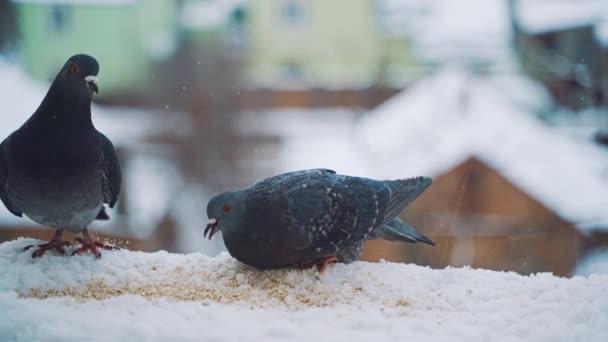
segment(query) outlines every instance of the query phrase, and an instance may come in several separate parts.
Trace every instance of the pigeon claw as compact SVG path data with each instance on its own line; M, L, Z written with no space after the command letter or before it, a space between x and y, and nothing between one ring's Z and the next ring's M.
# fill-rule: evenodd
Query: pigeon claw
M302 264L297 266L298 269L303 270L308 269L314 266L316 266L319 273L323 273L325 270L330 264L337 263L338 261L337 257L333 256L329 257L323 258L313 262L307 263Z
M324 258L317 261L316 263L317 269L319 273L323 273L327 267L328 265L333 264L338 262L338 261L337 257L333 256L325 258Z
M36 246L39 248L31 255L34 259L42 256L48 251L55 250L58 254L62 255L66 254L64 247L72 245L69 241L65 241L61 240L63 231L61 230L57 230L54 236L48 243L43 244ZM27 251L36 245L29 245L24 248L23 251Z
M119 250L120 248L104 244L103 243L92 239L87 230L85 229L83 232L83 237L81 238L79 237L75 238L75 242L80 243L81 247L73 251L72 255L82 254L89 251L98 259L102 258L99 249L110 250Z

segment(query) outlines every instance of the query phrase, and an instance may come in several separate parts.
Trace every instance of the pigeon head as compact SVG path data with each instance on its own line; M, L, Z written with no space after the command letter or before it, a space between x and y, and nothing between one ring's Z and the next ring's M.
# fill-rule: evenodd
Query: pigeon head
M237 222L239 215L244 209L244 203L241 199L242 192L238 191L233 192L225 192L215 196L209 202L207 206L207 213L209 221L204 231L204 236L208 236L210 240L219 230L231 227L233 223Z
M93 92L98 93L97 81L97 77L99 70L99 65L95 58L85 54L78 54L69 58L57 76L55 82L77 94L81 94L90 97L92 97Z

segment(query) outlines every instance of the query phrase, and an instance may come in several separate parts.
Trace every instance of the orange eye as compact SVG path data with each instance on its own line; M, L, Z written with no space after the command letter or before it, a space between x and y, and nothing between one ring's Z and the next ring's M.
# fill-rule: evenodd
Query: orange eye
M78 68L76 64L72 63L70 66L69 71L70 69L70 72L74 73L78 71Z
M231 209L230 205L226 204L225 204L222 209L224 213L228 213Z

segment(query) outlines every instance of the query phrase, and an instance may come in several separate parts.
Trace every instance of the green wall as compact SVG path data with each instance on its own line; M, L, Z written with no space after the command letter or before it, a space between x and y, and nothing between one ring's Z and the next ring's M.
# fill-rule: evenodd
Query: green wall
M148 79L150 68L150 52L155 40L163 41L175 33L175 15L172 1L153 0L125 2L117 5L66 5L59 10L65 17L63 29L54 29L58 26L53 24L53 6L39 3L17 3L19 29L21 36L22 48L27 68L33 77L48 80L53 78L68 57L77 53L86 53L95 57L100 62L100 95L136 86Z

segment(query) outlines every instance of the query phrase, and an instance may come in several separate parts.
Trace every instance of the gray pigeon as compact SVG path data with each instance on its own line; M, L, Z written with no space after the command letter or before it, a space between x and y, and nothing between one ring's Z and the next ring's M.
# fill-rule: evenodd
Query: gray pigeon
M432 183L432 179L421 177L402 180L384 181L341 175L326 169L314 169L286 173L265 179L244 190L222 193L211 199L207 207L209 222L203 234L211 239L218 230L222 231L224 242L230 254L241 262L262 269L289 267L305 267L316 265L320 271L333 262L352 262L360 257L364 240L370 239L387 239L392 241L419 242L434 245L434 242L400 220L397 216Z
M37 258L51 249L65 255L64 247L71 244L67 241L62 241L63 230L82 233L83 238L76 239L81 245L73 254L91 251L98 259L101 255L97 248L114 249L92 239L86 228L95 219L108 219L103 203L113 207L119 196L121 175L117 157L113 146L109 139L95 129L91 119L91 100L94 92L98 93L97 76L100 67L92 56L81 54L70 57L56 77L40 106L27 121L0 144L0 198L10 212L20 217L24 214L39 224L51 227L57 230L52 240L39 246L32 256Z

